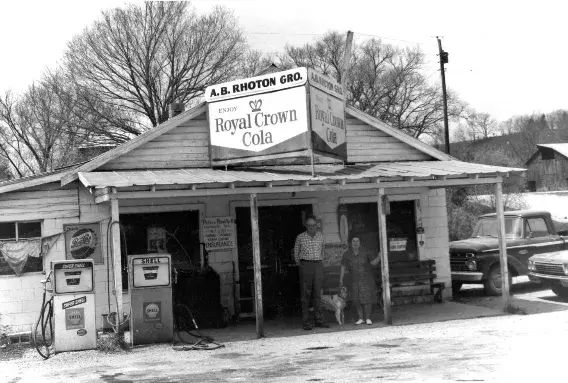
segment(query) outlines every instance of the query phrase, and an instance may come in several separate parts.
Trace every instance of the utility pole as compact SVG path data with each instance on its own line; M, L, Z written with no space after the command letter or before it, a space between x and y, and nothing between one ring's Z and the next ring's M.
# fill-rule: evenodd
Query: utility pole
M448 121L447 102L447 98L445 78L445 67L444 65L448 63L448 52L445 52L442 48L441 39L436 35L439 51L440 65L442 85L443 99L444 122L445 136L445 143L446 153L450 154L449 130Z

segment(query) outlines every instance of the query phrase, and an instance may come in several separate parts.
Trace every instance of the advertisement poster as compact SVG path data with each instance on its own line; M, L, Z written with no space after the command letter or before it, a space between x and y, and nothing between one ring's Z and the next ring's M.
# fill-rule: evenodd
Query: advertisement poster
M211 251L229 250L236 247L235 225L233 217L228 216L226 217L207 217L202 220L203 238L206 250Z
M308 149L308 126L306 94L305 86L300 86L276 92L261 94L217 102L209 104L208 109L212 161L222 161L240 159L300 151Z
M310 98L311 120L313 147L316 152L328 154L346 159L346 129L344 103L342 100L332 96L314 87L310 87Z
M89 258L93 259L95 264L103 264L103 260L101 246L101 238L100 223L91 223L89 224L64 225L65 239L65 245L66 259L71 260L79 260Z

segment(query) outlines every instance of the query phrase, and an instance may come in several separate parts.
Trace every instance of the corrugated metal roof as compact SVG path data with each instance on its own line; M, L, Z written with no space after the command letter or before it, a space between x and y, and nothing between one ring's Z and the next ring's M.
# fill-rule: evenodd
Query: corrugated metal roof
M348 182L353 181L377 178L387 180L406 178L425 179L442 176L451 177L467 177L471 175L490 175L520 172L525 169L509 168L470 163L458 161L415 161L411 162L393 162L377 164L339 165L315 165L316 176L312 176L312 170L311 165L267 166L250 167L226 170L203 168L167 170L90 172L79 172L79 177L84 186L97 188L187 184L195 185L200 184L252 183L265 182L319 182L344 180Z
M557 152L563 156L567 158L568 158L568 143L557 143L553 144L537 144L537 147L542 147L549 148Z

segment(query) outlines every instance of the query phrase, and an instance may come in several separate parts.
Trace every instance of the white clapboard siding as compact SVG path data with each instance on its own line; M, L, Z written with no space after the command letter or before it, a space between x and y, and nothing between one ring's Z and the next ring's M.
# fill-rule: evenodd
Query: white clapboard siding
M60 189L54 189L59 183L44 185L43 191L38 186L32 191L25 191L0 194L0 222L52 219L59 218L70 218L79 216L78 197L78 192L76 188Z
M193 120L184 122L179 126L159 136L137 148L105 164L100 168L105 170L138 169L183 168L206 167L210 165L209 156L209 135L207 121L204 113Z
M361 162L405 161L424 160L433 160L431 156L388 134L355 118L347 118L347 152L348 162L354 163Z

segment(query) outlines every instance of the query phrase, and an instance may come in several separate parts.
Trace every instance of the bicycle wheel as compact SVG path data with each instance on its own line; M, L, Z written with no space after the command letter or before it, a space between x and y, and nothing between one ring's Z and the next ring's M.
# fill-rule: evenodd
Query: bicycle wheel
M44 359L48 359L52 353L53 333L53 311L52 300L48 300L42 308L41 313L36 322L32 336L34 345L37 351Z

